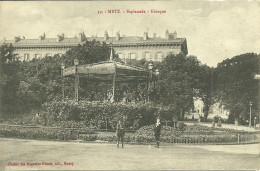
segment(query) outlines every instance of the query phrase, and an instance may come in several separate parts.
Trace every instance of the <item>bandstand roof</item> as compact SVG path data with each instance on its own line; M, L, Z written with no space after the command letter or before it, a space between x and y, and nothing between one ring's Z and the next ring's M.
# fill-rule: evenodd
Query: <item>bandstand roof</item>
M146 81L149 79L149 71L138 67L128 65L114 61L106 61L98 63L82 65L77 66L77 70L78 74L83 77L88 79L95 80L104 81L108 81L113 80L113 77L115 73L115 81L120 82L128 82L135 81L139 82ZM73 67L65 68L63 71L63 76L75 75L76 73L76 66L71 66ZM151 76L154 77L154 75Z

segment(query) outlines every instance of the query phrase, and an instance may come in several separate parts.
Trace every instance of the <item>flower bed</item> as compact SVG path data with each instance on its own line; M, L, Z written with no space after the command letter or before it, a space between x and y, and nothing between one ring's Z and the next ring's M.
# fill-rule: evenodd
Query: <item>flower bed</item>
M4 126L6 127L1 127L0 131L0 135L4 137L11 137L27 139L35 139L54 140L75 140L77 139L77 135L76 132L63 130L57 129L36 128L26 128L16 127L12 127Z
M116 142L117 138L114 132L99 132L94 130L86 129L75 129L53 128L46 128L42 127L36 128L31 128L11 126L0 126L0 136L5 137L12 137L26 139L33 139L56 140L60 140L64 141L71 140L75 140L94 141L98 140L108 142ZM233 132L223 131L222 134L213 134L203 133L204 129L203 127L191 126L187 126L187 129L184 131L167 126L163 126L161 132L161 142L170 143L183 143L187 144L198 143L238 143L238 133ZM123 140L127 143L148 144L155 142L154 133L154 125L149 125L141 128L134 133L127 132ZM244 132L243 133L239 132L240 142L255 142L259 140L260 136L255 134ZM200 130L195 134L194 130ZM193 130L193 133L188 131ZM209 130L210 133L214 130Z

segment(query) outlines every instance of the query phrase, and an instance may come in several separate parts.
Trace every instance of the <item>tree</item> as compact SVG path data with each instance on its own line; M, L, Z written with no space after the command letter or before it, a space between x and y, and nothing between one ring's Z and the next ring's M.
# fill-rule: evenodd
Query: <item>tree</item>
M79 60L80 64L87 64L96 63L109 60L110 56L111 49L110 48L105 42L101 42L94 40L90 41L86 41L84 44L80 45L80 43L77 47L71 48L71 49L67 51L65 55L63 55L63 59L66 65L69 66L73 66L73 62L76 58ZM115 59L118 58L118 57L113 50L113 55Z
M204 121L208 121L207 120L209 113L210 107L214 102L213 94L214 90L214 85L213 87L214 81L213 83L214 78L213 74L214 72L214 68L210 68L210 67L206 65L202 65L200 66L199 75L199 82L197 85L197 97L198 97L203 101L204 105L203 112L204 110Z
M20 98L25 102L25 104L29 105L28 109L34 109L39 110L42 104L46 102L50 101L56 98L61 98L61 62L61 58L59 55L55 55L52 57L47 57L40 59L34 59L28 62L24 62L21 64L22 72L23 84L20 85L21 96Z
M233 124L234 120L238 120L242 123L248 123L245 121L249 121L249 103L252 102L252 112L253 116L257 116L258 93L259 89L258 88L258 82L254 78L254 74L259 73L259 55L252 53L248 53L246 54L239 55L229 59L227 59L219 63L215 71L215 79L216 91L215 95L216 99L224 105L226 109L230 111L229 120Z
M14 50L13 46L10 44L3 44L0 48L0 109L1 109L0 113L3 114L13 114L19 112L19 102L18 93L18 89L20 81L19 72L20 67L19 66L20 62L16 60L13 54L13 50Z
M184 119L184 113L189 111L193 106L194 98L199 97L206 99L207 94L208 90L207 76L209 68L207 66L203 65L199 62L195 56L186 56L182 54L174 55L172 54L167 56L160 66L161 70L159 77L159 85L160 89L159 91L160 97L158 98L158 102L162 102L163 104L175 106L176 110L180 113L180 117Z

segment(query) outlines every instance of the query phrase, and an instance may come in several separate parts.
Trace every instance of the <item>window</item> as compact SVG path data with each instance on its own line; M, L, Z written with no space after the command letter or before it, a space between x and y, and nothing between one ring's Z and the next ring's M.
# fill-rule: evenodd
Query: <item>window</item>
M175 53L173 52L168 52L168 55L173 55Z
M15 60L19 60L19 54L14 54L14 58Z
M45 56L48 57L53 55L51 53L47 53Z
M118 53L118 57L121 59L123 59L123 54L122 53Z
M157 58L156 61L159 60L157 61L162 61L163 59L163 53L162 52L158 52L157 54Z
M27 61L31 60L30 59L30 55L28 54L24 54L24 59L22 60Z
M40 54L35 54L35 58L38 59L40 58Z
M145 58L148 62L149 61L151 60L150 53L149 52L145 52Z
M154 55L154 60L152 61L157 61L158 59L158 54L156 55Z
M130 53L130 60L135 59L136 59L136 57L135 53Z

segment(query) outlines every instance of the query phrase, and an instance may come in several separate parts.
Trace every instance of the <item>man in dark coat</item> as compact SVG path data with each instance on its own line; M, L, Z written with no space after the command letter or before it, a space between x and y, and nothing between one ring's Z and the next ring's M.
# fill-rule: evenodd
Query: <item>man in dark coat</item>
M159 148L160 138L161 129L161 125L160 118L157 118L157 121L155 125L154 132L156 143L156 147Z
M125 133L124 130L123 125L121 121L122 120L119 120L117 125L116 126L117 143L117 147L119 148L119 144L121 140L122 146L122 148L124 148L123 143Z

